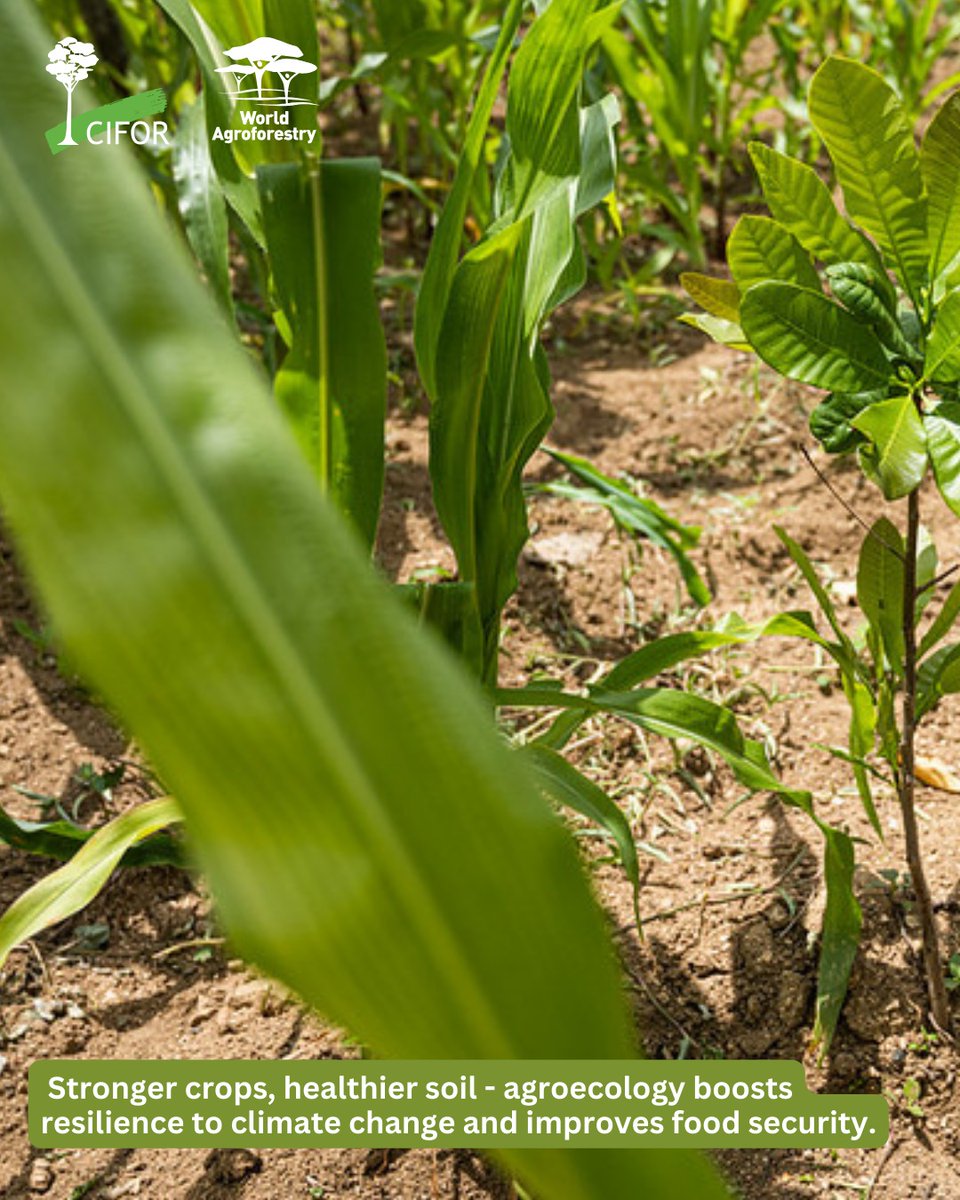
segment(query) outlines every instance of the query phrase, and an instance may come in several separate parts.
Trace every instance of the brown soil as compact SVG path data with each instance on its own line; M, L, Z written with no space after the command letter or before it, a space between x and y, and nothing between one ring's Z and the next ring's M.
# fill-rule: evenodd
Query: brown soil
M776 642L715 656L673 677L735 706L748 733L765 739L786 779L814 790L822 813L862 837L857 887L865 912L863 947L832 1055L822 1070L810 1057L818 919L823 906L819 835L803 815L767 798L732 807L743 793L726 770L701 752L679 752L613 723L583 728L575 758L620 799L639 838L663 856L642 858L646 941L638 942L626 883L597 840L589 864L622 950L648 1055L805 1058L811 1087L833 1091L883 1090L892 1101L892 1138L885 1151L726 1153L721 1164L745 1200L802 1200L814 1196L950 1200L960 1195L957 1059L952 1045L926 1035L916 927L907 886L879 873L903 870L900 826L893 796L882 796L883 845L871 834L843 766L815 745L844 743L844 706L832 674L811 649ZM609 473L627 472L674 515L704 528L697 560L717 594L703 617L690 607L669 557L618 537L605 514L541 496L531 502L534 535L508 621L503 674L512 683L543 671L578 682L656 633L714 621L734 609L752 620L812 604L770 525L781 522L822 566L842 603L849 591L861 532L799 456L809 397L666 321L644 339L625 328L611 303L577 309L553 335L558 416L551 442L589 457ZM119 873L92 908L14 953L0 979L0 1196L17 1200L45 1181L51 1197L274 1200L291 1197L511 1197L514 1190L470 1154L437 1152L67 1152L38 1167L25 1130L26 1071L37 1057L324 1057L353 1053L342 1037L235 962L221 946L184 945L216 935L205 896L184 872L153 869ZM126 740L25 629L41 626L8 551L0 559L0 779L2 802L19 816L37 815L36 803L10 790L14 784L73 802L79 793L72 775L83 762L102 767L130 753ZM397 411L390 421L387 501L380 552L384 567L400 579L453 567L429 504L425 417ZM922 828L946 954L960 950L960 829L952 796L920 789ZM48 867L20 853L0 849L0 905L5 906ZM923 751L960 766L960 745L945 705L925 731ZM824 464L834 485L861 513L873 515L876 497L851 465ZM110 797L82 800L82 819L95 823L137 795L137 772ZM933 498L925 504L945 558L957 550L956 524ZM922 1117L904 1111L904 1082L920 1083ZM536 458L531 479L556 474L546 457ZM93 949L90 926L107 942Z

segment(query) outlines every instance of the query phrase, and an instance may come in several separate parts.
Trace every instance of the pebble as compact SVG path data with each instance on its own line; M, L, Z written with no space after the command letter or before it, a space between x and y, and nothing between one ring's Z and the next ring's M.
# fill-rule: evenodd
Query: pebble
M49 1160L42 1158L36 1158L32 1165L29 1176L29 1188L32 1193L45 1193L52 1187L55 1177Z
M188 1025L191 1029L197 1027L205 1022L215 1015L215 1010L208 1000L202 997L199 997L195 1006L188 1019Z
M131 1179L104 1190L103 1194L104 1200L119 1200L123 1197L139 1195L141 1190L142 1183L142 1179Z
M48 1024L64 1014L66 1007L61 1000L51 1001L39 997L34 999L33 1004L33 1010L41 1020Z
M218 1034L223 1035L236 1032L236 1015L232 1009L228 1006L224 1006L217 1012L215 1024L216 1023Z
M262 1167L262 1160L259 1154L251 1150L239 1149L241 1150L213 1150L205 1162L205 1166L217 1182L225 1184L235 1184L243 1182L247 1177L260 1171Z
M8 1064L8 1058L0 1053L0 1075L2 1075L6 1069Z

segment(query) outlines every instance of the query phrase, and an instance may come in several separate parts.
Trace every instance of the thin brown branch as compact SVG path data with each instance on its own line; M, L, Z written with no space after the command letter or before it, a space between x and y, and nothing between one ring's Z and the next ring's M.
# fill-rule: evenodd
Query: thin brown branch
M820 481L827 489L833 497L858 524L871 536L901 561L905 561L905 554L896 547L888 543L874 531L871 527L840 494L816 463L806 447L798 443L797 448Z

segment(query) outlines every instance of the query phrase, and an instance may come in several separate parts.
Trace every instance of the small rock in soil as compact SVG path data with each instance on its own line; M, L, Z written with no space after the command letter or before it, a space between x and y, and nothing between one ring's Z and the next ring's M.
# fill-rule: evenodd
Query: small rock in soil
M603 544L603 535L595 532L572 533L568 532L548 537L540 538L530 543L523 554L529 562L541 565L563 565L573 567L582 567L588 565L595 557Z
M142 1181L139 1179L132 1179L117 1184L105 1190L103 1193L104 1200L120 1200L124 1197L140 1195Z
M29 1185L30 1191L39 1194L47 1192L53 1185L55 1177L49 1160L42 1158L36 1158L32 1165L29 1176Z
M213 1150L205 1161L205 1168L213 1177L215 1181L224 1184L236 1184L259 1172L262 1167L262 1158L252 1150Z

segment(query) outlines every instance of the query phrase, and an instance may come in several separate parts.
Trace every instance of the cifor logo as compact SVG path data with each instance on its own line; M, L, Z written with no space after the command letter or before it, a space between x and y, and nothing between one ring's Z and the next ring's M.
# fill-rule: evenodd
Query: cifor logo
M231 64L217 69L220 74L234 76L238 90L226 93L235 99L255 101L263 105L287 107L316 103L309 100L290 95L291 84L297 76L317 72L316 65L304 60L302 50L295 45L267 36L262 36L249 43L225 50L225 56L235 61ZM269 73L281 82L283 88L264 88L264 80ZM243 88L242 84L252 74L256 86Z
M73 93L79 83L88 78L90 70L99 60L91 43L81 42L72 37L65 37L48 54L49 63L45 69L60 82L67 92L67 108L64 137L59 144L64 147L77 145L72 133L72 117Z
M59 81L67 92L66 121L46 131L45 136L52 153L57 154L66 148L79 146L83 142L95 145L115 145L128 138L138 144L169 145L167 122L146 119L165 111L167 100L163 89L155 89L75 115L73 111L73 94L78 85L86 79L99 61L92 44L69 36L64 38L49 52L46 70Z

